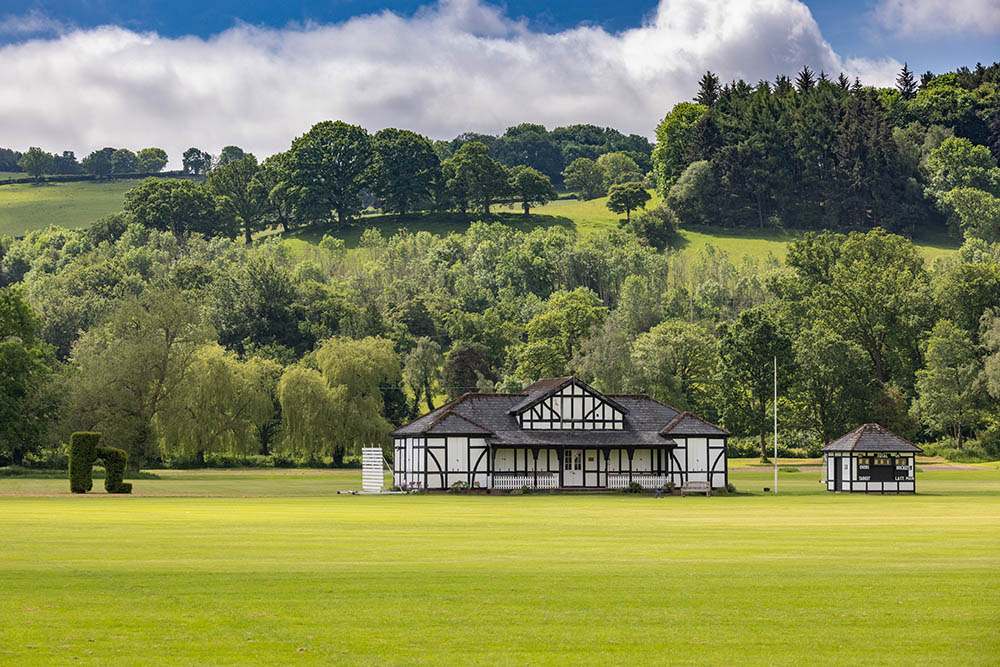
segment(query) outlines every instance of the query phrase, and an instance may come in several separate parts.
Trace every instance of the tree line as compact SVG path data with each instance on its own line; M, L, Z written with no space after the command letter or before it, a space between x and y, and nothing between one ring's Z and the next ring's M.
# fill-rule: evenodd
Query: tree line
M977 170L994 168L1000 153L1000 63L935 76L928 72L918 79L904 64L895 88L868 88L841 75L835 80L804 67L794 79L784 76L752 85L742 80L723 85L711 71L703 75L696 100L675 105L657 127L657 143L652 158L659 191L682 223L743 227L814 229L868 229L876 226L906 234L940 226L946 220L966 232L988 233L975 227L992 227L996 219L1000 180ZM990 224L973 222L981 208L988 208ZM957 167L968 173L953 179L949 171ZM954 188L976 189L950 194Z

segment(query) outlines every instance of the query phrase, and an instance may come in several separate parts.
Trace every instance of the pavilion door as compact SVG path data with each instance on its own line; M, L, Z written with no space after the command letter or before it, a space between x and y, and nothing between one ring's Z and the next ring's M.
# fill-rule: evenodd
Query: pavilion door
M843 491L843 486L842 467L840 457L834 459L834 464L833 468L834 476L834 491Z
M584 482L583 471L583 449L565 449L563 455L563 486L583 486Z

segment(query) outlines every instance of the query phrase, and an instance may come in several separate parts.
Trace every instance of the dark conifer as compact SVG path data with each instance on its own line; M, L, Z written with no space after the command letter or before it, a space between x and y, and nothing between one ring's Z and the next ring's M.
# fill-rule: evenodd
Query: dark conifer
M915 97L917 90L917 85L912 71L909 70L906 61L896 80L896 86L901 96L905 100L909 100Z
M794 89L791 81L789 77L785 75L780 75L776 77L774 89L775 93L780 96L784 96L793 91Z
M828 82L830 78L826 75L824 70L821 70L821 71L818 78L818 82Z
M837 84L840 89L844 91L848 91L850 87L850 81L848 77L842 72L838 75Z
M813 73L810 68L806 65L798 74L795 80L795 84L797 91L801 94L811 90L815 84Z
M694 101L707 107L713 106L719 97L720 91L719 80L717 76L710 71L706 71L699 81L699 92Z
M920 84L919 86L921 90L925 88L935 76L932 72L928 70L923 73L920 78Z
M863 87L858 77L855 77L854 82L851 87L851 93L857 94L862 91Z

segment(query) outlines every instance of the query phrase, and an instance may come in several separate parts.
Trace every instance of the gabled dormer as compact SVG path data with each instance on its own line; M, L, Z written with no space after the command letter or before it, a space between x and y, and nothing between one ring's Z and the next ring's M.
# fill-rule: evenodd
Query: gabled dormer
M511 410L510 414L515 415L521 428L528 430L626 430L625 416L629 410L574 377L564 377L541 380L523 390L528 396Z

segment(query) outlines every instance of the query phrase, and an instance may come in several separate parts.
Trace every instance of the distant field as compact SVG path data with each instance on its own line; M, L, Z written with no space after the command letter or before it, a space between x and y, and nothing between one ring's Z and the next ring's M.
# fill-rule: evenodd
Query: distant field
M337 496L336 488L361 486L358 471L186 471L135 482L136 496L69 495L66 480L0 479L0 581L0 662L12 664L386 664L784 664L989 665L1000 655L1000 470L918 473L916 496L835 495L823 491L816 472L782 473L780 496L764 495L770 471L733 472L731 479L745 495L712 498L609 495L467 496Z
M522 230L541 225L548 226L559 225L573 230L584 238L618 226L622 218L606 208L607 197L592 200L560 199L532 210L531 216L526 219L515 206L495 207L494 221L510 225ZM680 250L687 253L696 253L709 244L726 253L734 262L747 257L762 261L771 255L783 261L789 244L802 235L802 231L790 230L727 229L704 227L682 228ZM313 227L293 231L283 237L317 243L325 233L344 239L348 248L355 247L365 227L373 226L381 230L384 236L390 236L403 227L413 232L426 231L436 234L465 231L473 218L452 214L418 216L366 216L360 225L340 232ZM913 240L929 262L952 254L961 244L956 240L942 234L929 238ZM659 204L659 198L654 194L649 206Z
M0 235L21 236L27 231L55 224L71 228L86 227L102 216L121 210L124 193L137 183L131 180L122 181L61 183L40 185L24 184L0 186ZM493 220L524 230L539 226L560 226L573 230L584 238L618 226L620 217L607 209L605 197L593 200L560 199L533 210L530 218L524 218L516 206L495 207ZM802 234L796 231L743 229L739 230L699 227L682 229L680 249L684 252L697 252L709 244L726 253L736 262L745 256L762 261L772 255L783 260L789 243ZM316 244L326 232L344 239L348 247L355 247L365 226L376 226L387 236L402 228L439 234L464 231L475 217L452 214L404 216L365 216L360 225L340 231L316 227L294 230L283 237ZM940 235L936 237L914 241L929 261L951 254L960 244L954 239ZM658 204L658 197L654 195L649 206Z
M0 235L20 236L29 231L55 225L71 228L87 227L101 217L121 210L125 192L136 185L136 180L116 180L116 181L33 184L0 185Z

